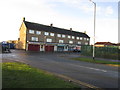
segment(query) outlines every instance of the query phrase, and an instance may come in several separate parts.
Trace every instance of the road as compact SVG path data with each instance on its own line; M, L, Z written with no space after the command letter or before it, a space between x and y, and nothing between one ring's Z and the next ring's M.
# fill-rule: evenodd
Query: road
M49 53L31 52L27 52L20 50L12 50L12 53L6 53L2 55L3 61L6 60L17 61L26 63L34 67L35 67L51 72L60 74L71 77L71 78L82 81L83 82L96 86L102 88L118 88L118 79L120 79L120 76L118 74L119 72L117 67L107 66L106 65L90 63L86 62L71 60L70 58L74 57L78 57L81 55L77 53Z

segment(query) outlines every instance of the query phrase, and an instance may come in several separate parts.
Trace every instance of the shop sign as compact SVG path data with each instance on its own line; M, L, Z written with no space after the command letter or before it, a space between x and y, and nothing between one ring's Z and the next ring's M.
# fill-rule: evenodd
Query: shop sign
M63 44L59 44L56 46L66 46Z

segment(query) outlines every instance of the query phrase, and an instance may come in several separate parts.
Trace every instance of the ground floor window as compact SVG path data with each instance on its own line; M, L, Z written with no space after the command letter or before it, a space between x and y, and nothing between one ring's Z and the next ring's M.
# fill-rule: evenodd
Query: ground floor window
M73 46L69 46L68 49L68 51L73 51L74 49L74 47Z
M64 51L64 46L58 46L57 49L57 51Z

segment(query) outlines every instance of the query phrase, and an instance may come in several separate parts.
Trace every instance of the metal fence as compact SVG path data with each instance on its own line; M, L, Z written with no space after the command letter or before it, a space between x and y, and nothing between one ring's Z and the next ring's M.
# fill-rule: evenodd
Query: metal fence
M118 47L95 47L95 57L106 58L111 59L115 59L120 60L119 56L120 58L120 52L119 54L120 51ZM82 46L81 49L81 54L87 56L92 56L93 48L93 46Z

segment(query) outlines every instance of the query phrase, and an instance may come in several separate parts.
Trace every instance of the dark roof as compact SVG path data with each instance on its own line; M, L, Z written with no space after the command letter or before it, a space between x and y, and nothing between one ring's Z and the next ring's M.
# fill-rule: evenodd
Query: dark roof
M86 34L81 32L71 31L66 29L55 27L51 26L53 27L49 26L40 24L26 21L24 21L25 24L28 29L38 30L42 31L51 32L62 34L72 35L75 36L84 37L91 38Z
M113 45L113 43L109 42L96 42L95 45L99 44L104 45Z

